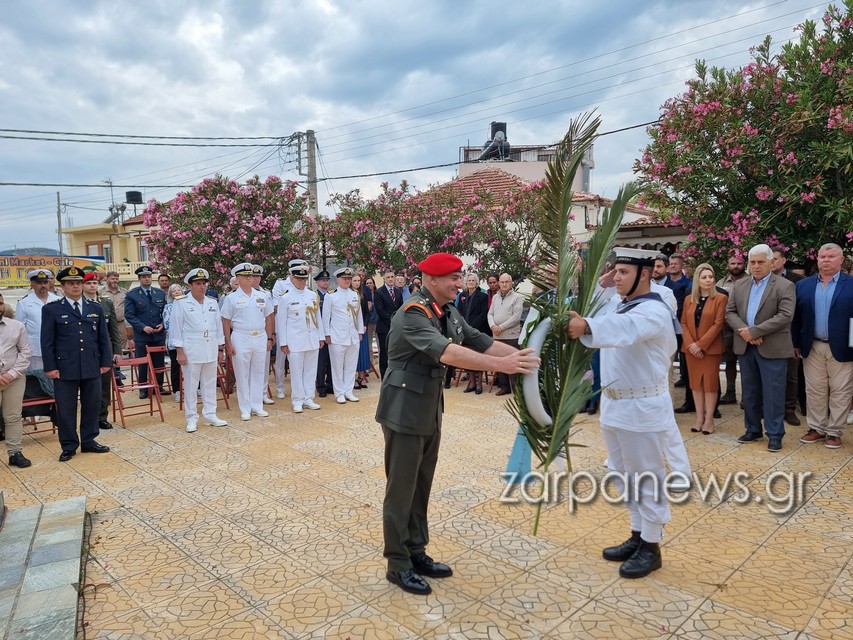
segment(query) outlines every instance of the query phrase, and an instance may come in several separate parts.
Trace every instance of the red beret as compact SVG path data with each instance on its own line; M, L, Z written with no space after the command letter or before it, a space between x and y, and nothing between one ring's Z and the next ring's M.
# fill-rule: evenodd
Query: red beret
M93 280L98 280L98 276L96 273L92 272L88 272L84 275L83 280L84 283Z
M461 259L449 253L435 253L418 263L418 267L421 272L428 275L439 276L443 276L458 271L462 271L463 263Z

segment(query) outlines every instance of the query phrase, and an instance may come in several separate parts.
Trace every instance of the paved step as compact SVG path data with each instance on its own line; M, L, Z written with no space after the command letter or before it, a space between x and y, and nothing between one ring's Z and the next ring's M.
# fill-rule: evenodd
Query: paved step
M0 639L74 640L76 633L78 595L86 501L84 496L41 505L17 508L8 512L0 537Z

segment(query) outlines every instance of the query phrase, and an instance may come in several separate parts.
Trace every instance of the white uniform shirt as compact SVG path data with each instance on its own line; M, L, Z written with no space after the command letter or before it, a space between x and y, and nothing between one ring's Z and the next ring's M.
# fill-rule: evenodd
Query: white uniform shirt
M15 308L15 319L23 324L28 335L31 349L31 355L41 357L42 353L40 340L42 320L42 308L45 304L37 296L33 290L30 293L18 302ZM47 303L60 299L60 296L48 292Z
M659 294L665 303L666 303L675 311L677 311L677 301L672 290L668 287L659 284L655 282L651 282L651 292Z
M291 283L290 276L288 276L284 279L278 279L274 284L271 295L272 299L272 303L274 307L277 307L281 298L289 291L294 288Z
M669 388L669 375L673 355L676 350L676 339L672 313L668 304L649 299L623 313L615 313L622 301L614 295L595 317L586 319L593 334L580 337L584 346L601 349L601 388L623 389L653 387L659 386L664 392L651 397L614 399L603 393L601 401L601 423L626 430L647 432L664 431L676 425Z
M360 338L359 334L363 334L365 330L361 310L361 305L358 295L354 290L338 288L335 292L326 294L323 305L322 315L324 330L324 336L330 336L332 344L347 345L358 344Z
M221 310L221 317L230 320L233 330L244 332L265 331L265 318L273 312L273 307L268 293L261 290L252 289L250 294L245 294L242 289L238 289L226 297Z
M172 345L176 348L182 347L189 363L203 363L216 362L218 358L218 347L224 344L224 333L217 301L205 295L200 304L190 295L174 301L170 321L169 334Z
M322 327L322 321L317 294L313 291L307 288L300 290L294 287L279 299L276 321L276 331L279 347L286 346L292 351L300 352L319 349L319 341L325 337L321 335Z

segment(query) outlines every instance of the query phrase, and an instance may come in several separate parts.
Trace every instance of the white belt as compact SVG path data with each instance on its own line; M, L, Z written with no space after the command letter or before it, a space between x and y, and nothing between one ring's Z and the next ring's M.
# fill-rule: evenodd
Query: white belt
M658 396L663 394L668 391L668 384L662 383L655 386L627 388L607 388L603 389L604 395L611 399L635 399Z
M245 335L249 335L254 337L265 333L265 329L257 330L253 330L233 329L233 332L240 333Z

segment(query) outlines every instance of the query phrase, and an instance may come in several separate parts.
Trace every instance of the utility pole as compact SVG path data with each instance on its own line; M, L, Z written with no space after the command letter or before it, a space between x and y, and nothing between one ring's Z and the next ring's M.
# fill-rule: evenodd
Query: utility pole
M316 218L319 214L318 209L317 178L316 161L316 143L315 132L312 130L307 130L306 134L307 152L307 180L310 200L309 207L309 214Z
M58 245L60 258L64 257L63 247L62 232L61 209L60 196L60 192L56 192L57 206L57 227Z

